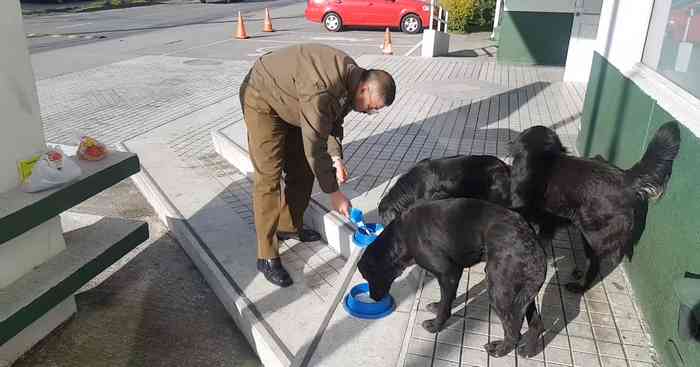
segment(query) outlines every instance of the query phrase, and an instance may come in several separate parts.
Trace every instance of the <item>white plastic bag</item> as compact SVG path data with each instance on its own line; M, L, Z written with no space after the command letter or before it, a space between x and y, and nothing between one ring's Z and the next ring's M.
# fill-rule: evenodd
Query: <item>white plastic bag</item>
M21 181L20 189L25 192L32 193L54 188L77 179L82 173L81 168L70 158L64 155L60 147L56 146L30 160L20 162L19 166Z

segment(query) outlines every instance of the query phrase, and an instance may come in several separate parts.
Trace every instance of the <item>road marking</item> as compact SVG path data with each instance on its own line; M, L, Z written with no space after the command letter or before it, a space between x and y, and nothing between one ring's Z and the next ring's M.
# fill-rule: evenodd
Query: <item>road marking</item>
M373 49L377 47L383 47L383 43L378 45L373 43L372 44L366 43L335 43L334 45L353 47L367 47ZM300 40L278 40L260 39L254 41L261 42L277 43L292 44L296 44L300 43ZM392 47L399 47L401 48L408 47L408 45L397 44L395 42Z
M62 29L79 27L92 24L94 23L90 22L83 22L85 23L80 23L68 25L60 26L56 27L56 29Z
M406 53L405 52L404 56L410 56L416 49L422 45L422 40L415 45Z
M229 39L225 39L217 41L212 42L204 45L194 46L192 47L166 53L161 54L161 56L168 56L173 55L179 53L190 51L196 49L203 48L211 46L225 42L231 41L230 37Z
M316 40L337 41L341 41L358 42L362 42L373 41L373 39L371 38L366 38L362 39L350 37L332 37L322 36L320 37L311 37L312 40Z
M257 48L254 53L250 53L246 55L249 57L258 57L263 55L266 53L275 49L285 47L285 45L279 45L275 46L270 46Z

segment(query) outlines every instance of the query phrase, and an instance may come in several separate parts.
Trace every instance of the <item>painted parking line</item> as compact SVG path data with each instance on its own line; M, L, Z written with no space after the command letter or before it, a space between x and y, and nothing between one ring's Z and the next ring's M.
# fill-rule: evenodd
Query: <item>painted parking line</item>
M80 23L67 25L61 26L57 26L56 29L61 29L74 28L89 25L93 24L93 22L83 22L85 23Z
M350 46L361 47L368 47L372 48L379 47L383 46L383 40L377 39L373 41L378 43L350 43L342 42L334 43L334 45ZM283 43L287 44L292 43L297 43L304 42L298 39L290 40L276 40L264 39L254 40L260 42L279 43ZM405 48L406 47L411 47L414 43L408 44L398 44L394 42L391 44L395 47Z
M403 55L405 56L409 56L419 48L422 44L422 40L415 45L407 52Z
M370 38L364 38L360 39L360 38L349 37L327 36L317 36L315 37L311 37L312 40L329 41L338 41L359 42L364 42L373 41L376 39Z
M207 44L195 46L183 49L165 53L161 54L163 56L171 56L175 54L186 52L197 49L209 47L218 44L230 41L232 41L231 37L226 39L220 40L212 42Z

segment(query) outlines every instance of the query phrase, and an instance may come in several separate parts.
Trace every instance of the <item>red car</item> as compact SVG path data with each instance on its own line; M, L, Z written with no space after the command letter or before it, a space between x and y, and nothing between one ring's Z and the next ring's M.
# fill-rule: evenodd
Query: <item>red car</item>
M696 43L700 42L700 1L685 1L687 4L674 7L672 6L669 19L668 30L676 42L691 42Z
M338 32L345 26L392 27L398 27L405 33L418 33L422 31L423 27L428 25L429 19L430 3L422 0L308 0L305 15L306 19L313 22L320 23L329 31Z

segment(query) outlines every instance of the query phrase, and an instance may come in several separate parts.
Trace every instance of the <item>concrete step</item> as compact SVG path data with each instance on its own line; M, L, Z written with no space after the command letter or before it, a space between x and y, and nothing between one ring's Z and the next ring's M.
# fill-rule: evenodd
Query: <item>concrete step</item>
M326 243L338 253L347 258L350 254L352 247L352 236L356 227L346 218L331 209L328 196L322 193L316 182L309 207L305 213L305 224L322 234ZM242 172L252 178L253 167L248 154L247 133L244 123L238 122L212 132L212 141L217 152L232 165ZM378 217L376 209L380 198L386 187L392 184L393 180L377 186L368 192L362 193L340 188L351 200L353 206L362 209L365 214L366 222L376 222Z
M182 140L189 133L193 122L204 118L212 111L202 111L170 123L166 126L123 143L122 149L139 154L143 167L141 173L132 177L205 277L265 366L286 366L317 365L340 366L347 365L386 366L385 359L398 360L409 317L414 304L417 281L414 273L409 273L398 281L392 292L398 304L397 311L388 318L375 322L355 319L347 315L338 301L346 292L348 282L359 282L354 266L332 248L323 243L296 243L289 241L282 246L282 258L295 282L291 288L279 288L270 284L255 268L256 242L250 197L251 181L218 155L210 144L192 155L183 154L173 142ZM346 347L357 346L360 340L369 351L370 344L376 345L375 352L349 357ZM341 324L328 330L327 326L337 318L343 319ZM329 340L335 344L321 351L320 347ZM348 230L346 242L347 254L351 250ZM324 354L322 360L313 359L317 352Z
M66 249L0 291L0 360L15 360L26 346L34 344L75 311L75 305L72 295L85 284L149 237L148 225L144 222L111 218L102 218L91 225L71 230L65 233Z
M76 180L63 186L54 189L36 193L26 193L17 188L4 193L0 193L0 244L5 243L84 201L139 171L140 166L138 157L133 154L121 152L113 152L100 161L91 161L73 160L82 168L82 175ZM71 151L64 151L68 156Z

